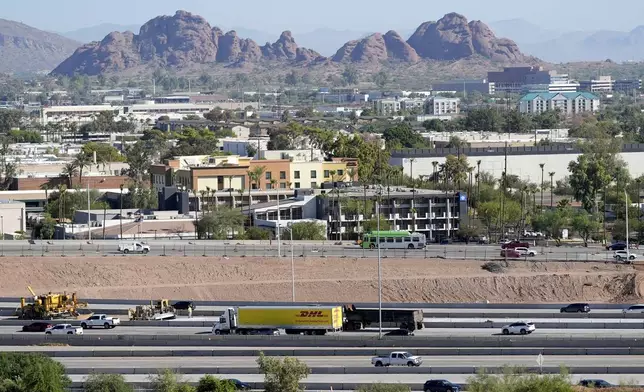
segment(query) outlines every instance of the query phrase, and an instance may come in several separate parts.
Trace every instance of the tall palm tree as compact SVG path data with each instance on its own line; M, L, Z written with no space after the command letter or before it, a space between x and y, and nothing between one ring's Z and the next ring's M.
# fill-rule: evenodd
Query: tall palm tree
M235 204L234 206L235 203L232 192L233 191L232 187L232 183L233 177L234 176L231 175L227 176L229 181L229 194L231 201L231 209L234 208Z
M200 190L199 192L201 195L201 203L202 217L203 217L205 213L205 209L203 207L203 203L205 199L205 198L208 193L206 190Z
M256 166L256 167L252 169L249 173L249 175L257 186L257 190L261 190L261 180L266 170L266 166Z
M238 192L240 197L240 211L244 212L243 211L243 196L244 190L245 189L241 188L237 190L239 191Z
M80 186L82 186L82 182L83 170L88 167L90 167L93 162L93 161L92 157L88 154L81 152L75 157L74 162L75 166L79 169L78 174L79 172L79 180Z
M355 180L355 177L357 173L355 169L353 168L348 168L346 172L352 182L356 181Z
M210 197L211 192L211 188L208 186L206 186L206 196ZM210 199L208 202L208 209L210 209Z
M211 199L210 201L216 210L218 208L218 204L216 198L215 199L216 189L215 190L214 188L210 190L210 195Z
M75 161L72 161L72 162L65 164L62 170L60 175L65 178L67 179L67 186L68 188L72 188L72 180L74 177L78 175L78 168Z

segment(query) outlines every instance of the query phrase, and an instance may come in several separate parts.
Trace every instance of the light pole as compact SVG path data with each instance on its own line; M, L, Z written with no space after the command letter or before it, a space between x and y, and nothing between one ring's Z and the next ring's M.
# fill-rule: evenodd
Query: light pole
M90 180L88 177L87 182L87 205L88 211L87 209L88 218L87 216L88 230L88 241L92 242L91 241L91 208L89 186Z
M279 187L276 187L277 191L277 230L278 250L278 257L282 258L281 257L281 244L280 227L281 223L280 218L280 206L279 201L280 203Z
M549 172L550 180L550 204L551 210L553 207L553 193L554 185L553 178L555 174L555 172Z
M541 210L543 210L543 201L544 203L543 196L544 176L544 169L545 163L543 163L539 164L540 167L542 172L541 181Z
M120 186L120 200L119 198L120 204L120 212L119 216L120 224L120 235L119 239L122 239L123 237L123 227L122 223L123 203L123 189L124 187L122 183Z
M629 241L629 207L628 194L625 188L624 192L625 196L625 209L626 231L625 235L626 237L625 241L626 247L626 262L630 262Z
M376 204L377 226L377 238L378 260L378 292L379 314L379 339L382 339L382 284L381 261L381 256L380 233L380 204L378 201Z
M4 225L4 217L2 216L0 216L0 230L2 233L2 240L3 242L5 238Z
M292 287L292 302L295 303L295 278L294 257L294 252L292 226L293 226L291 221L288 225L290 234L291 257Z

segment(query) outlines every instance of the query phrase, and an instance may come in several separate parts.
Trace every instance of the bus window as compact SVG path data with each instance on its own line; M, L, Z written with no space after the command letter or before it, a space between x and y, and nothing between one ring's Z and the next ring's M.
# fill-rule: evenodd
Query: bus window
M369 238L368 236L363 238L363 242L369 243L370 242L371 242L370 236Z
M394 242L394 238L390 237L388 237L387 239L386 237L386 242L388 243L392 243Z
M397 237L396 239L395 237L395 242L397 243L401 243L403 242L403 238L401 237Z
M420 238L418 237L413 237L412 240L414 242L420 242Z
M411 242L411 237L405 237L404 240L404 242Z
M378 242L383 243L384 243L386 239L384 238L386 237L380 237L380 241Z

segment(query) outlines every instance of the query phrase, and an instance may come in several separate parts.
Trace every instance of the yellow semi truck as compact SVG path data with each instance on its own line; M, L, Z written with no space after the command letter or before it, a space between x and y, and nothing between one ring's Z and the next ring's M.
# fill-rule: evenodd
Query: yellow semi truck
M343 324L343 310L341 306L247 306L243 307L228 308L213 327L212 332L217 335L226 334L262 334L267 331L283 329L288 334L323 335L329 332L341 331Z

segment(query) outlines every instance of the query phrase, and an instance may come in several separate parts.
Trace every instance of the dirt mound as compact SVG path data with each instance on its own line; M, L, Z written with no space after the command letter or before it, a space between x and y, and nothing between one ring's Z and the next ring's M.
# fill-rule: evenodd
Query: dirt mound
M22 296L27 294L25 286L30 285L38 292L53 291L77 291L82 298L119 298L123 299L178 298L201 300L228 300L291 301L291 268L290 259L194 257L125 257L37 258L5 257L0 260L0 276L11 277L0 282L0 296ZM582 301L595 302L615 302L632 301L640 297L644 290L642 279L633 266L599 263L557 263L513 262L501 273L492 273L481 269L485 262L436 260L384 259L382 263L383 279L383 300L389 302L472 302L483 301L513 303L566 302ZM372 302L377 300L377 263L375 259L329 258L308 259L295 259L296 301Z

